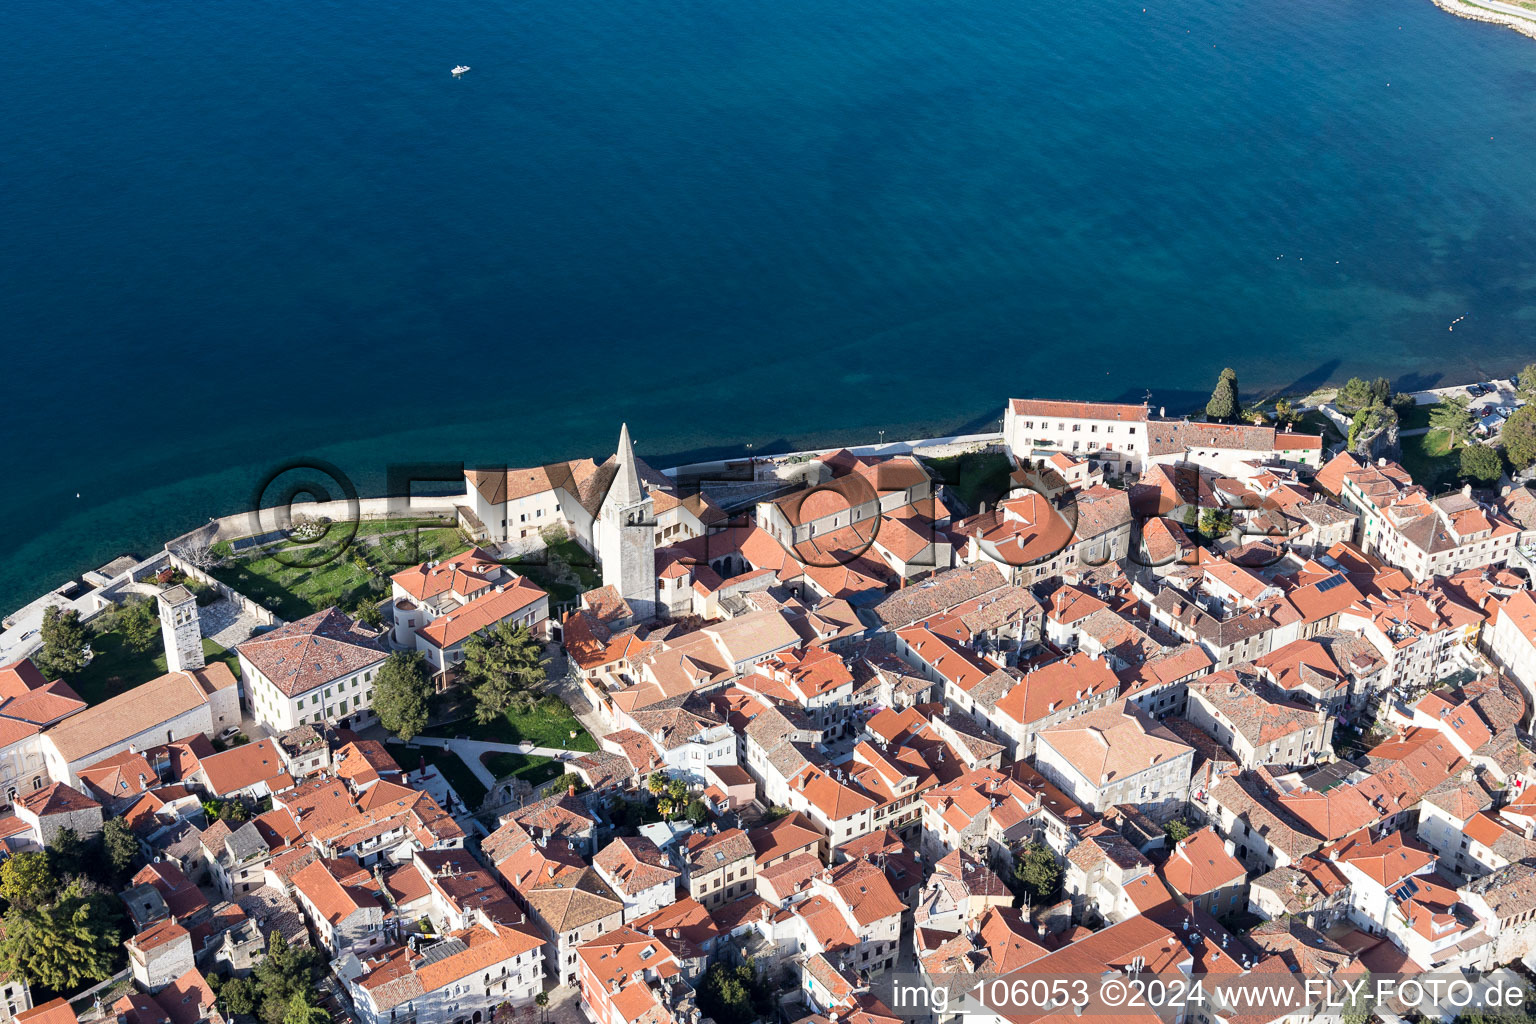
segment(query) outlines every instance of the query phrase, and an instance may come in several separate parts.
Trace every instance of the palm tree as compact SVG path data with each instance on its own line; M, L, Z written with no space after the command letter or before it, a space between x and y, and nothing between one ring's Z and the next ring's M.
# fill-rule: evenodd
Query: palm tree
M667 787L667 780L658 772L654 772L649 778L647 782L647 787L650 793L654 796L660 796Z

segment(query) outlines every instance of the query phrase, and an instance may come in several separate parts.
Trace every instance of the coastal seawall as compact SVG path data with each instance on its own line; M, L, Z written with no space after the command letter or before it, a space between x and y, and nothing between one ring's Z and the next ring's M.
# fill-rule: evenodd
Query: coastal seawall
M1527 14L1518 14L1466 0L1432 0L1437 6L1448 12L1467 19L1503 25L1523 34L1536 38L1536 11L1532 11ZM1499 8L1512 6L1507 4L1500 4Z

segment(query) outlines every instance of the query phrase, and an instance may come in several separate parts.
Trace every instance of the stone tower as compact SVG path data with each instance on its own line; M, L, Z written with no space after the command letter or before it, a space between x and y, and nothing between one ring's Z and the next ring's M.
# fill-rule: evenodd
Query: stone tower
M602 568L604 585L612 585L630 605L638 621L653 618L657 615L654 543L654 511L648 489L641 482L626 423L622 427L615 459L615 474L599 510L595 529L597 553Z
M194 596L185 586L177 585L158 594L158 604L168 668L172 672L200 669L205 665L197 604Z

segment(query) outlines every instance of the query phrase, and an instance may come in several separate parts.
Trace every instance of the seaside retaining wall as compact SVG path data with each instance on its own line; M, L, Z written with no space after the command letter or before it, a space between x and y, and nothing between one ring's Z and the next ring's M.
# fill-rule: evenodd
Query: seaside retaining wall
M772 465L787 460L802 459L809 460L844 449L855 455L878 457L913 455L940 457L976 450L1005 442L1002 432L895 441L878 444L837 446L754 457L705 461L661 470L667 476L701 477L714 473L733 480L747 465Z
M1509 14L1458 0L1434 0L1437 6L1448 12L1467 19L1503 25L1536 39L1536 12L1532 12L1531 18Z

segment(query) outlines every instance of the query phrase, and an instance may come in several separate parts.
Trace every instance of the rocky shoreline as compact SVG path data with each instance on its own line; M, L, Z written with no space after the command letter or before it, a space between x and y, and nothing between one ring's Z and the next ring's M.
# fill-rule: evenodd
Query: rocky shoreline
M1458 0L1432 0L1436 5L1445 11L1466 19L1499 24L1536 39L1536 11L1532 15L1532 19L1527 19L1512 15L1508 15Z

